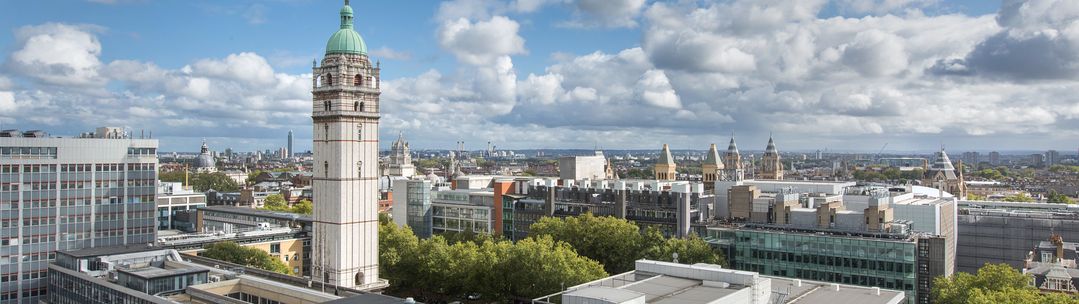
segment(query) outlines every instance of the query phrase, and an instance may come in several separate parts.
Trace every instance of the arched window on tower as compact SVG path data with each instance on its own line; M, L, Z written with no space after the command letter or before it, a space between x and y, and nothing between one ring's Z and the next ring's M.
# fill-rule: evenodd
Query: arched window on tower
M358 272L355 277L355 278L354 282L356 286L363 286L364 283L363 272Z
M324 104L324 111L330 111L331 109L331 105L330 101L324 101L323 106Z
M357 128L357 140L363 140L362 135L363 128L362 125L359 125Z
M319 75L315 77L315 87L317 88L322 86L323 78L323 76Z
M327 123L325 126L324 124L324 139L326 140L330 140L329 127Z
M326 78L325 83L328 86L332 86L333 84L332 75L328 74L327 74L325 78Z
M357 86L361 86L363 83L363 76L360 75L360 74L356 74L354 78L354 85Z
M358 102L354 102L354 111L359 111L361 110L360 103Z
M364 104L363 102L359 102L358 104L358 108L362 111L365 107L364 108Z
M358 161L357 164L357 178L362 178L363 176L363 163L362 161Z
M324 161L324 176L327 177L328 177L329 173L329 168L328 161Z

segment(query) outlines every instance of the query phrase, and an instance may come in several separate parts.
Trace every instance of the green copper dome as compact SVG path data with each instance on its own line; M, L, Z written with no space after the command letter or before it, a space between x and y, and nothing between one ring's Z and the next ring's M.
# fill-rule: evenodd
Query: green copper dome
M345 6L340 10L341 25L339 30L332 35L327 43L326 50L326 54L367 54L367 47L361 36L353 28L353 11L346 1Z

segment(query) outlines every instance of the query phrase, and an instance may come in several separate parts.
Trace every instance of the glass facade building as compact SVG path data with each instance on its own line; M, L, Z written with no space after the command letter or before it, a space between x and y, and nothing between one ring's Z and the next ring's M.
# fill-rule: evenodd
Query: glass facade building
M0 137L0 280L0 304L35 303L47 293L46 275L49 262L54 259L56 251L119 245L152 243L156 232L155 201L157 174L156 140L128 138L124 136L102 138L87 136L75 138L22 137Z
M917 255L918 243L916 239L877 238L777 230L715 227L711 227L706 230L705 240L724 251L732 269L752 271L768 275L899 290L906 292L908 301L914 303L918 289L918 259Z

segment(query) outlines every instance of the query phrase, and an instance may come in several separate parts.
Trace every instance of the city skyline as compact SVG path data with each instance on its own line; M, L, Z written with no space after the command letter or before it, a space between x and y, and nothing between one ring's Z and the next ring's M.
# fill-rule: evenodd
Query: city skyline
M873 152L886 143L899 150L930 151L944 143L952 151L1075 150L1079 116L1079 102L1068 93L1079 86L1072 78L1079 72L1078 35L1069 26L1079 15L1079 7L1062 1L870 1L738 1L687 3L631 1L517 1L452 1L421 6L374 2L356 3L358 32L372 40L371 57L392 68L384 77L383 142L402 131L416 150L450 148L457 139L477 146L489 141L504 149L604 148L649 150L668 142L673 149L707 149L707 143L724 143L733 131L749 150L762 149L768 133L774 133L781 151L848 150ZM58 5L18 2L0 14L0 46L0 128L41 129L65 137L102 124L152 131L164 151L194 151L203 137L217 150L251 151L283 147L286 131L295 129L296 151L310 151L309 66L327 37L306 34L333 30L335 1L157 3L141 1L101 0Z

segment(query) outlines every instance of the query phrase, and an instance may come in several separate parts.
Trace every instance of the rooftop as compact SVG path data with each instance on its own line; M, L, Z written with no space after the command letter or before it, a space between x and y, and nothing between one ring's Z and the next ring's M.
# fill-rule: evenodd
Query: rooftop
M552 299L560 298L564 302L573 299L583 302L598 300L604 303L661 303L665 304L726 303L778 303L821 304L844 303L888 304L901 303L905 297L904 292L883 289L759 275L754 272L724 269L716 265L706 264L687 265L675 263L645 260L637 260L636 270L571 287L562 292L535 299L536 303L551 303Z
M207 206L199 208L199 210L223 212L257 216L281 219L303 221L312 221L311 216L293 213L272 211L263 210L246 207L226 206L220 205L218 206Z

